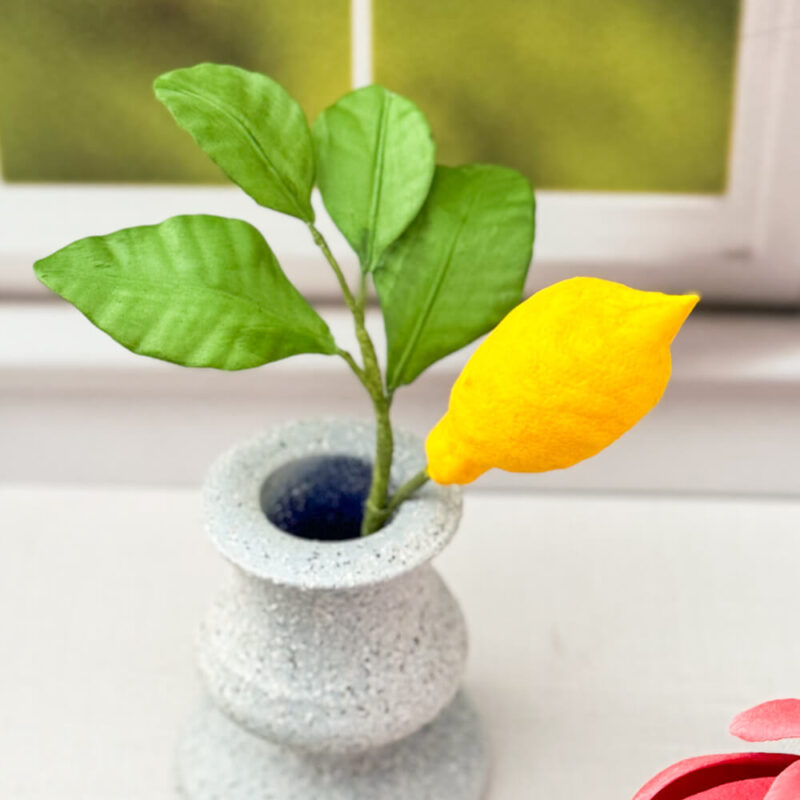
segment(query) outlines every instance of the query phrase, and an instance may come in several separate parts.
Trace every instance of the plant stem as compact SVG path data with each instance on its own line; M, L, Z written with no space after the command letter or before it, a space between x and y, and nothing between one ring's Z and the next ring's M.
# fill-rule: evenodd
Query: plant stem
M358 306L363 309L365 307L367 291L367 279L366 275L363 271L360 276L359 285L359 289L356 301Z
M370 489L368 496L365 502L361 533L362 537L378 531L388 517L386 511L388 490L393 454L393 433L390 420L390 399L384 397L382 401L373 400L376 417L376 453Z
M366 276L362 273L359 287L358 298L354 297L339 265L322 235L313 224L308 223L313 238L335 273L345 300L354 318L355 331L363 362L363 368L359 367L348 352L340 349L336 351L348 363L369 393L376 416L376 452L370 489L365 505L361 532L362 536L369 535L379 529L388 516L386 512L389 480L393 456L393 435L390 418L392 394L385 389L383 378L374 345L365 324Z
M364 371L356 362L351 353L341 348L337 347L336 354L340 356L349 366L361 383L366 387Z
M334 272L349 309L355 314L356 302L338 263L332 253L325 239L315 226L311 222L307 223L315 243L321 250Z
M422 486L430 479L427 473L427 468L424 468L415 475L395 491L387 505L386 511L390 514L395 510L406 500L410 497Z
M424 468L396 490L385 507L376 518L377 529L383 526L397 508L408 499L422 486L430 479L425 468Z

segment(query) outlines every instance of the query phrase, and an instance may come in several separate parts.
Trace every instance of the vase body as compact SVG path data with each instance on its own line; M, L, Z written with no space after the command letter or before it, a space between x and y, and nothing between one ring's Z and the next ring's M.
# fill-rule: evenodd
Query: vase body
M343 541L303 538L283 531L270 521L290 504L296 513L305 514L314 499L303 494L326 491L313 483L333 462L347 483L345 458L363 465L371 463L374 445L373 426L351 421L327 420L283 425L226 453L211 469L204 490L207 532L232 566L231 575L201 628L198 661L209 699L185 733L178 754L181 793L191 800L314 800L481 800L489 771L486 745L479 721L459 687L467 652L466 628L458 604L429 562L453 536L461 512L460 490L428 484L377 534ZM392 481L397 486L424 465L421 447L411 436L397 435Z

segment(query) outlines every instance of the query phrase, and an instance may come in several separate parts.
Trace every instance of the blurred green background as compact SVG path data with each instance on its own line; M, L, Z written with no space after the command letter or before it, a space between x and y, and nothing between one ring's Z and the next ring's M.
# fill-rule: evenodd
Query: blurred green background
M415 99L431 119L442 162L491 161L517 166L540 188L709 193L725 191L740 0L373 0L375 80ZM310 118L350 87L349 0L3 0L0 30L0 155L6 180L209 182L224 180L218 169L197 149L152 96L151 81L162 71L203 61L232 63L269 73L297 96Z
M215 182L227 179L176 125L152 93L151 83L160 72L205 61L230 63L267 73L285 85L312 117L350 87L349 0L2 0L0 26L0 157L7 180Z
M524 171L539 188L714 193L725 191L739 10L739 0L435 0L373 0L375 25L375 80L414 99L430 117L439 148L441 162L501 161Z

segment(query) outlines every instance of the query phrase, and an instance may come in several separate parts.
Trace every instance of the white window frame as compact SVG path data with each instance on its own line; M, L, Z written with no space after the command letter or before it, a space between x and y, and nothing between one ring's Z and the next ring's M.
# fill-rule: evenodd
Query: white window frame
M666 291L700 290L708 301L800 305L800 127L800 4L794 0L744 0L741 23L728 191L720 196L538 191L537 239L529 289L577 274L590 274ZM237 188L74 184L0 184L0 298L41 292L31 273L31 262L77 238L139 224L153 223L178 213L211 213L244 218L262 229L298 288L314 300L327 301L339 295L303 224L259 207ZM371 82L371 0L352 0L354 86ZM316 198L321 227L331 238L351 278L358 267Z

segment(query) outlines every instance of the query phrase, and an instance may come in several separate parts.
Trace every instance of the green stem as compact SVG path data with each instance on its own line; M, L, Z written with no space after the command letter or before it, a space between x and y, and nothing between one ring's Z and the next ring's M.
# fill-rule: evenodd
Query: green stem
M346 302L353 316L356 336L362 356L363 368L358 366L350 354L340 349L336 352L348 363L369 393L376 414L376 452L370 489L365 505L361 534L365 536L379 529L387 517L386 510L389 480L393 456L393 435L390 418L392 394L385 389L383 378L374 345L365 324L366 276L361 276L358 298L354 297L339 265L322 235L313 224L309 222L308 226L315 242L334 271Z
M349 366L361 383L365 385L366 389L366 380L364 371L357 363L351 354L347 351L341 348L337 347L336 352Z
M321 250L334 272L349 309L355 314L356 302L338 263L332 253L325 239L315 226L309 222L308 225L315 243Z
M399 507L403 502L409 498L430 479L427 473L427 468L424 468L405 483L400 486L393 495L387 506L387 510L390 514Z
M362 522L361 535L366 536L380 529L388 517L386 510L390 475L393 455L393 433L390 420L390 401L384 398L374 402L376 418L376 453L370 489L364 508L364 514Z
M359 290L356 301L359 308L363 309L365 308L367 292L367 279L366 274L362 271L359 282Z
M426 469L422 470L397 489L377 519L378 528L382 527L400 505L407 500L422 486L429 480Z

